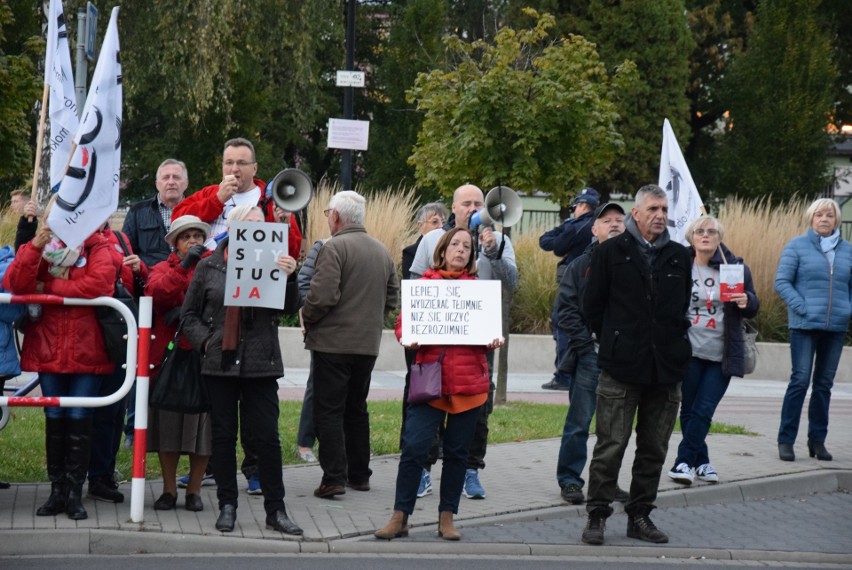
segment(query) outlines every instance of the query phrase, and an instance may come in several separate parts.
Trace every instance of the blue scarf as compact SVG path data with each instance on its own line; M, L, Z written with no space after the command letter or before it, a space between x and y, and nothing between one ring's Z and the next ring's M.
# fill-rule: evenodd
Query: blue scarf
M832 268L835 257L835 250L839 242L840 236L839 229L835 229L833 233L826 237L820 236L820 244L822 252L826 255L830 265Z

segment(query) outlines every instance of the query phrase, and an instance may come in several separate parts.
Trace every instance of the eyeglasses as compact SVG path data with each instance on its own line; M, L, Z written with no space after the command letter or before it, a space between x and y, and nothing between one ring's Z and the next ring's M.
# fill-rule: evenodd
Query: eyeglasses
M204 233L200 232L185 232L181 234L176 238L180 241L187 241L191 239L195 239L201 241L205 241L206 237Z
M238 161L228 160L223 162L224 167L229 169L236 165L240 168L244 168L251 165L256 163L256 161L246 161L240 160Z
M694 235L702 236L706 234L711 237L719 236L719 230L714 228L698 228L693 231Z
M418 221L416 225L430 225L436 227L441 227L444 223L444 219L437 217L427 220Z
M331 211L332 213L333 209L329 209L331 208L323 210L323 212L324 216L328 217L330 213Z

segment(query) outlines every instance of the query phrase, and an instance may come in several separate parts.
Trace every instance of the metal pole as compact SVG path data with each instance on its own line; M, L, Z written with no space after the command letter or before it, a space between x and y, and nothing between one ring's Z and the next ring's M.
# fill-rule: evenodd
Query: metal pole
M356 0L347 0L346 17L346 45L345 70L350 71L354 70L355 28ZM345 148L342 152L341 175L343 190L352 190L352 151ZM353 119L354 113L354 87L344 87L344 118L349 120Z
M82 119L82 114L86 99L87 72L88 64L86 54L86 25L87 15L86 8L84 7L77 11L77 44L76 55L75 78L75 89L77 104L78 117Z

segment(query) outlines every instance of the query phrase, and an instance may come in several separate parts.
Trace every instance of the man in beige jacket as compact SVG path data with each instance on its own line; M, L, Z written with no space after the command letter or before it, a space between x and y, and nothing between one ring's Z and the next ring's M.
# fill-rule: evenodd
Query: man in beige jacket
M369 491L370 467L369 417L366 403L373 367L379 351L384 317L396 307L398 287L394 263L383 244L368 235L364 227L365 199L354 191L344 191L332 196L326 211L330 232L334 237L322 247L316 261L316 271L302 312L306 348L313 352L311 373L314 379L314 426L319 445L319 460L324 476L314 495L323 499L345 494L345 485L360 491Z

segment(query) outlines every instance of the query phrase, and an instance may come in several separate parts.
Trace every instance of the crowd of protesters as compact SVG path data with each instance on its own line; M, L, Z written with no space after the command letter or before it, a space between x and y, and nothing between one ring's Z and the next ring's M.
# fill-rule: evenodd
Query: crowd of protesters
M88 299L112 295L117 280L136 296L153 297L155 338L151 352L154 380L169 342L201 354L199 371L210 392L210 413L151 410L147 448L159 455L164 487L154 509L176 509L179 487L186 487L184 509L202 511L201 485L217 484L218 531L233 531L238 503L236 444L240 433L249 494L263 494L267 527L291 535L303 531L287 514L278 425L278 380L284 372L277 332L281 310L224 306L230 224L245 221L289 224L289 248L274 261L283 274L299 277L299 317L312 361L296 446L303 461L318 460L324 474L313 494L322 500L370 488L370 427L366 401L384 320L397 306L399 283L391 255L364 228L365 198L352 191L339 192L326 205L329 237L316 241L300 267L302 235L298 220L267 197L250 140L233 138L224 144L221 181L184 198L190 176L180 160L166 159L156 171L157 195L132 206L119 233L106 224L75 248L66 247L45 223L55 197L42 212L24 191L13 192L11 208L19 218L14 245L0 249L1 291ZM574 216L542 236L541 247L560 256L552 324L557 342L556 374L543 388L568 390L570 402L557 464L557 479L564 501L585 505L589 516L581 538L586 544L602 544L612 501L624 502L628 517L627 536L659 544L669 539L650 519L677 414L684 434L668 478L683 484L720 481L705 441L713 415L732 378L745 376L743 320L755 317L760 305L748 266L724 244L721 221L705 214L686 227L684 246L669 235L667 192L652 184L638 189L631 212L616 202L600 203L600 193L587 187L574 199ZM400 462L392 520L375 534L383 540L406 536L415 501L431 493L431 467L443 453L438 534L447 541L461 538L453 522L462 495L473 500L487 497L478 472L485 467L489 415L493 405L493 350L503 345L503 330L495 330L491 344L479 346L405 344L407 365L440 364L442 396L429 402L403 403ZM832 199L819 199L807 209L807 232L786 244L774 284L788 308L792 373L782 409L778 438L779 458L791 462L804 397L812 381L807 446L810 457L832 460L826 446L830 395L852 309L852 246L839 235L840 209ZM93 306L44 305L0 306L0 383L25 371L39 374L42 395L95 397L114 393L123 384L124 370L109 357ZM86 519L83 486L88 479L88 498L116 503L124 500L114 473L122 431L132 442L133 397L102 408L45 407L45 448L50 494L36 515ZM494 279L509 293L519 284L512 240L489 226L471 232L468 218L485 205L481 189L466 183L455 190L450 217L441 203L426 204L417 214L420 239L403 251L403 278L435 280ZM634 464L629 488L619 489L617 478L637 414ZM743 288L722 297L723 267L742 265ZM589 465L587 496L583 489L590 423L596 413L596 441ZM190 473L178 478L179 456L189 455ZM24 333L19 358L14 342L16 324ZM397 338L405 323L397 318Z

